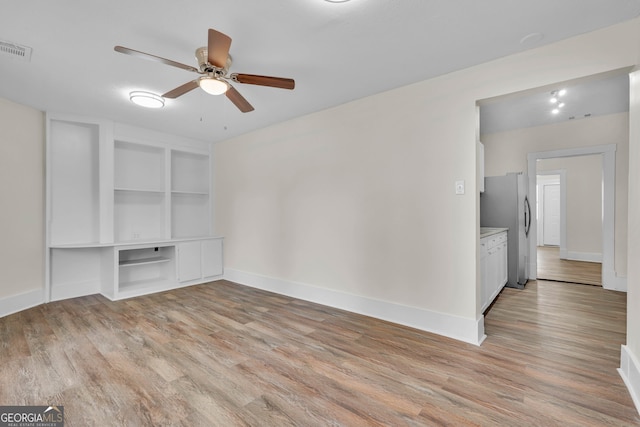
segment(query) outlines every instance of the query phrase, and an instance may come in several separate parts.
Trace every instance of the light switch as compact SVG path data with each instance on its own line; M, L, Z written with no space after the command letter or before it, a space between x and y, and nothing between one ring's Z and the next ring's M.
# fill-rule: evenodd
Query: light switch
M459 180L455 182L455 191L456 195L463 195L465 192L465 184L464 180Z

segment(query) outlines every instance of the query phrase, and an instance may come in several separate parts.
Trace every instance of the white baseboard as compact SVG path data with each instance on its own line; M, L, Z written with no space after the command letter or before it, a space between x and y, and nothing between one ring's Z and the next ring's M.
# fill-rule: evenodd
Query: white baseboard
M611 270L603 270L602 275L603 279L603 283L602 285L604 289L625 292L627 292L627 278L623 277L617 276L615 271Z
M618 371L627 387L638 412L640 415L640 361L637 359L626 345L621 345L621 366Z
M601 253L586 253L582 252L568 251L565 259L576 261L590 262L601 263L603 258Z
M485 337L484 330L484 316L477 319L471 319L375 299L314 286L255 274L227 268L224 275L224 279L236 283L340 309L411 327L477 345L481 344Z
M4 317L17 312L31 308L44 303L44 289L35 289L37 290L29 291L24 293L3 298L0 299L0 317Z

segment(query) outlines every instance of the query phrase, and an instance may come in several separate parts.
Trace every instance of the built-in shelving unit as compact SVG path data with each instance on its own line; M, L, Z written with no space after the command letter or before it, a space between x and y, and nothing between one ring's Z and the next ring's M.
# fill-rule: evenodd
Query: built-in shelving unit
M114 300L219 278L222 274L222 238L211 236L211 173L210 146L205 143L106 121L51 114L47 114L47 296L54 300L100 292ZM199 245L200 251L181 253L181 247L186 243ZM180 264L192 271L182 277L192 277L187 280L180 279Z

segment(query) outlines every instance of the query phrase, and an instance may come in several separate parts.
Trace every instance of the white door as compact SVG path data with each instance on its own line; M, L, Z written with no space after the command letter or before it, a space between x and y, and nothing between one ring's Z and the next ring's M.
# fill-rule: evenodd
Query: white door
M560 185L556 184L548 184L543 186L543 245L560 246Z

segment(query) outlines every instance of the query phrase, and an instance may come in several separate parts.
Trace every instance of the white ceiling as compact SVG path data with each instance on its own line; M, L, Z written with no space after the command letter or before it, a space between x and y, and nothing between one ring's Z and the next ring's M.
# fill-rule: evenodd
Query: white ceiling
M516 93L480 102L480 134L487 134L537 126L553 124L573 120L579 120L609 114L629 111L629 74L624 70L587 77L575 81L559 83L550 87L529 90L523 93ZM566 90L566 94L557 99L565 104L555 115L552 111L557 104L551 103L552 91Z
M4 3L0 19L0 39L33 48L30 63L0 54L0 96L44 111L66 112L103 118L214 142L279 122L486 61L628 20L640 14L640 0L456 0L355 0L345 3L332 3L322 0L195 0L180 2L173 0L140 1L34 0ZM180 69L114 52L113 46L120 45L195 66L194 49L206 45L207 30L212 27L232 37L233 72L295 78L295 91L238 84L234 85L255 108L253 112L242 114L223 96L214 97L197 89L175 100L168 100L163 110L149 110L133 105L127 98L131 90L144 90L161 94L193 79L196 75Z

